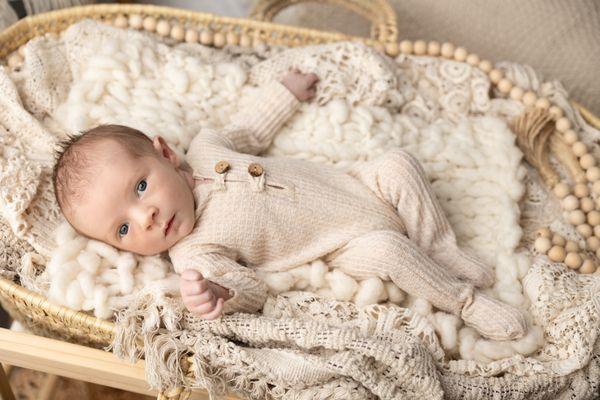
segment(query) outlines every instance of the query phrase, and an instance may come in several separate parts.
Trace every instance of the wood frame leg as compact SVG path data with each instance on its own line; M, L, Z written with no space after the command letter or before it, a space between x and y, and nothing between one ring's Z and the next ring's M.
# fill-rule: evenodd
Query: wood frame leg
M52 399L56 386L58 379L58 375L48 374L40 389L38 393L38 400L48 400Z
M0 396L2 400L15 400L15 398L11 388L10 385L7 374L5 372L4 368L2 364L0 364Z

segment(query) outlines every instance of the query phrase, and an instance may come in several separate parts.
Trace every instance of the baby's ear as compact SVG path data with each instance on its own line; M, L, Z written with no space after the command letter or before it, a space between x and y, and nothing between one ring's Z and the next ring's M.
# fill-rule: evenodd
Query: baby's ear
M181 163L181 160L178 154L172 150L164 139L160 135L156 135L153 139L153 146L158 153L159 153L161 157L165 158L171 162L175 167L179 167Z

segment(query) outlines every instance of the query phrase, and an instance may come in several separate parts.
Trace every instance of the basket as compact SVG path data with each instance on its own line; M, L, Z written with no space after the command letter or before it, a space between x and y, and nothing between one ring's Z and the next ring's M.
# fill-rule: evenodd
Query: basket
M102 4L71 8L25 18L0 33L0 60L6 59L9 65L18 61L19 55L18 49L29 40L39 35L56 34L79 20L89 18L113 24L118 27L130 27L155 31L160 36L221 47L228 43L245 47L255 46L263 43L299 46L346 40L360 41L392 56L405 52L417 54L423 50L417 48L417 43L407 51L405 42L398 43L395 12L386 0L318 0L349 8L371 21L371 37L367 38L271 23L274 16L284 8L307 0L260 0L250 17L255 20L224 17L210 14L149 5ZM44 297L0 276L0 303L13 318L35 333L100 348L109 345L113 340L116 328L112 322L99 319L84 313L50 303ZM584 118L593 126L600 128L600 119L582 106L574 102ZM159 393L159 398L184 399L189 395L189 391L176 388L167 393ZM187 33L186 29L196 30L196 36ZM464 60L470 62L465 55ZM161 25L156 22L166 22Z

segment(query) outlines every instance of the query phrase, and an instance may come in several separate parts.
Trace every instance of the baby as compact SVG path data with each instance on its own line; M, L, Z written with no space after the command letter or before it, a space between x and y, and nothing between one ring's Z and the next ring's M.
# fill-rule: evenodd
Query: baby
M252 107L233 116L231 125L219 130L204 129L192 140L184 162L159 135L151 139L135 129L117 125L99 126L62 143L53 175L54 188L58 203L67 220L81 235L105 242L117 248L143 255L159 254L167 250L176 272L181 274L181 292L184 304L191 313L208 320L219 317L223 313L260 311L266 299L268 287L257 276L255 270L284 271L321 258L332 268L337 268L357 279L376 277L393 282L411 295L424 298L440 309L452 313L486 337L498 340L516 339L524 335L527 323L519 310L486 295L478 289L491 286L494 281L493 270L457 247L455 235L435 196L419 162L404 150L394 149L375 160L360 164L345 172L329 166L288 158L259 156L270 144L275 133L293 114L301 102L314 96L318 76L294 70L261 88Z

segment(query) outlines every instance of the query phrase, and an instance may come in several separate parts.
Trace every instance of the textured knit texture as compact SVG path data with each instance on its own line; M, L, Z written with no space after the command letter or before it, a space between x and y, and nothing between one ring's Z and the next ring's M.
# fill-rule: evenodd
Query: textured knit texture
M260 311L267 296L267 288L251 269L258 268L268 271L285 271L324 256L328 264L361 279L373 276L392 281L411 295L424 298L440 309L460 315L465 302L478 311L465 314L465 322L486 336L500 340L511 339L524 335L526 323L519 311L500 302L486 301L487 296L473 297L473 284L463 282L427 256L427 251L442 249L447 259L453 259L453 269L476 270L494 279L490 268L458 253L455 236L418 161L404 150L397 149L377 160L357 166L347 173L334 168L306 161L256 156L269 146L275 133L297 108L299 101L280 83L274 80L260 93L255 106L236 115L231 125L218 132L212 130L202 131L192 142L185 158L197 179L212 178L212 184L201 183L195 186L196 224L192 233L168 250L175 270L196 269L213 282L232 290L233 297L225 302L224 313ZM259 177L251 175L248 168L254 162L264 167ZM220 160L229 163L229 169L220 172L214 167ZM498 323L487 323L488 315L494 315ZM486 281L473 272L478 281Z

